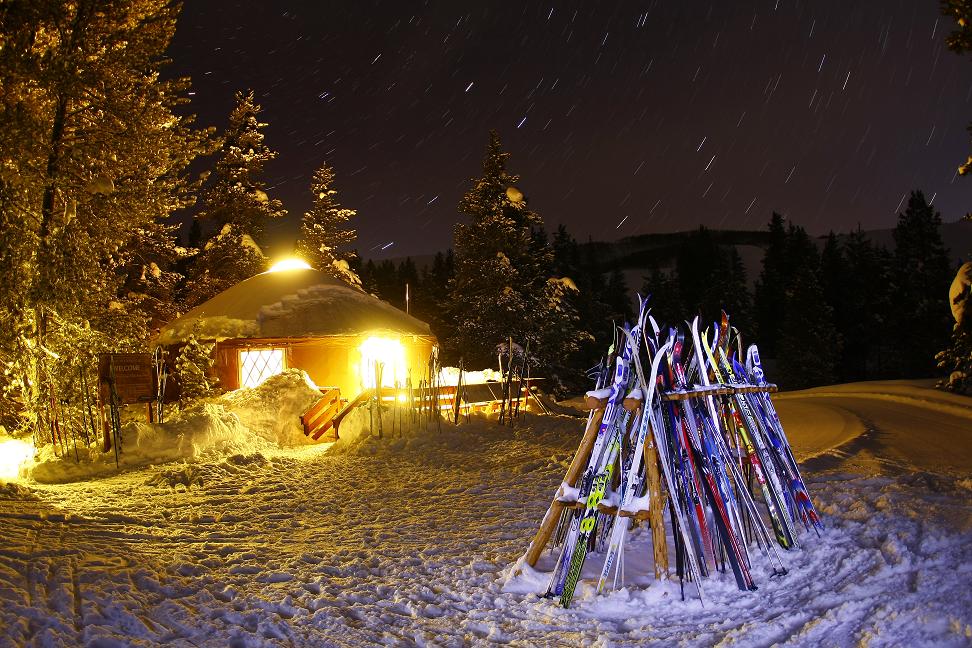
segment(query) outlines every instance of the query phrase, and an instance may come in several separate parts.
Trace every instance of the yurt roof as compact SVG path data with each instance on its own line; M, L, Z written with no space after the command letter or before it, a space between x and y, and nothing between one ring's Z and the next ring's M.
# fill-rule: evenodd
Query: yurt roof
M158 344L167 345L186 341L192 333L197 339L216 340L239 338L275 338L357 334L373 331L420 335L431 335L429 325L395 307L340 280L313 269L294 269L263 273L247 279L213 297L162 328L157 338Z

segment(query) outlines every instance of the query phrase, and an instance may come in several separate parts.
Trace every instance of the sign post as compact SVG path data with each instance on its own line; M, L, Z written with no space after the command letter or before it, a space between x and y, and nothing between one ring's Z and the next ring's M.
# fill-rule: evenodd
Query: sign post
M98 373L99 377L99 405L104 423L104 449L106 453L112 446L111 432L107 417L104 416L104 405L112 401L112 391L117 399L117 404L126 404L143 403L150 405L155 399L157 394L156 379L152 356L150 353L105 353L99 355Z

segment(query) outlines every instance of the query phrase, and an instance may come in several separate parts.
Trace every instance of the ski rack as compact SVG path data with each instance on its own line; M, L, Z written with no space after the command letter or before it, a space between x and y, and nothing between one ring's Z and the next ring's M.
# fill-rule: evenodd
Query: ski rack
M552 535L564 511L568 509L583 509L586 503L569 497L588 462L608 399L587 395L584 402L590 409L587 427L561 486L546 512L536 533L523 557L523 562L531 567L535 566ZM777 384L767 383L762 385L750 384L716 384L709 386L696 386L688 390L658 391L661 401L679 401L712 396L726 396L749 393L775 393L779 390ZM617 506L610 502L598 503L598 512L607 515L632 518L638 521L650 521L653 528L664 529L664 506L651 507L647 510L619 511ZM664 570L656 574L657 578L668 577L667 545L664 535L653 533L652 537L656 562L664 565ZM657 474L648 476L649 493L661 490L661 480L656 471L651 471ZM634 413L642 404L640 400L629 398L624 400L624 409ZM654 465L654 455L650 464L646 459L645 466ZM650 448L646 446L646 454Z
M675 401L719 395L730 395L746 393L775 393L779 391L777 385L769 383L765 385L741 384L732 384L728 385L720 384L709 386L699 386L690 390L670 391L658 391L662 401ZM586 404L592 409L603 409L607 403L607 398L598 399L587 395ZM628 401L634 399L626 399L625 406L628 411L634 411Z

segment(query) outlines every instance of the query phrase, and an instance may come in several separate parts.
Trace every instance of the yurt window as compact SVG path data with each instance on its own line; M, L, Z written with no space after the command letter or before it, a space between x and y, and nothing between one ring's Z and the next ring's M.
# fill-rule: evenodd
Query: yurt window
M240 361L241 385L245 387L256 387L270 377L280 373L285 369L285 356L284 349L278 348L271 348L267 349L240 350Z

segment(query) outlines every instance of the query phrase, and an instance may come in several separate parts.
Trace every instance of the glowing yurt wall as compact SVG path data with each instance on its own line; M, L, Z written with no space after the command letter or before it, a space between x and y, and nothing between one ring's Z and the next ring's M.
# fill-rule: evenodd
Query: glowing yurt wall
M382 381L385 386L403 385L410 371L414 384L420 379L436 341L427 324L344 282L307 267L261 273L215 296L164 327L157 337L157 343L167 347L178 347L194 334L197 340L216 342L214 372L224 390L254 385L287 368L304 369L319 386L339 387L344 398L352 398L364 388L374 386L374 364L376 360L384 364Z

